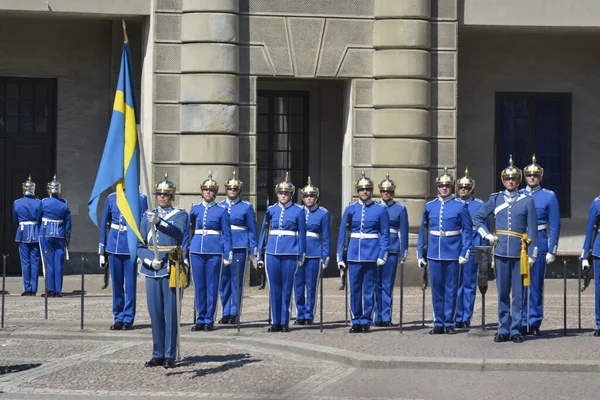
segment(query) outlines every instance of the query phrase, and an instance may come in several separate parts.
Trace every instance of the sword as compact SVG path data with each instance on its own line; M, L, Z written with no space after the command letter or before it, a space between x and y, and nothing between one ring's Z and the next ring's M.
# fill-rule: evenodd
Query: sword
M402 334L403 332L403 308L404 304L403 300L404 286L404 261L401 261L400 268L400 304L399 306L400 310L399 319L399 333Z
M321 261L319 264L320 274L319 281L319 285L320 307L320 331L322 334L323 330L323 318L324 296L323 281L324 269Z
M173 260L175 264L175 281L176 309L176 324L177 328L176 349L176 359L179 360L181 359L180 346L180 319L181 307L180 286L181 288L180 279L180 263L181 253L178 248L173 256Z

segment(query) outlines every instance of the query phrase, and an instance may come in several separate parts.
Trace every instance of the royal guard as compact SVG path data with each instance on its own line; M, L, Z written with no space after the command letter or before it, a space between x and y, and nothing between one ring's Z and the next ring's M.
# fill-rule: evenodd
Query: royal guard
M418 239L417 248L418 265L422 268L429 265L434 319L434 326L430 334L455 334L455 314L460 265L464 265L469 261L472 244L472 221L466 204L454 197L455 179L445 167L444 173L436 178L436 183L438 191L438 198L427 203L424 210Z
M362 175L355 185L358 194L359 200L348 206L344 211L339 233L337 251L337 263L340 270L347 270L350 293L351 323L350 333L369 332L373 319L373 313L375 305L375 287L377 276L377 268L385 266L389 253L389 237L390 229L388 212L383 205L372 200L373 190L373 182L362 170ZM348 234L350 236L348 242L345 241Z
M533 199L537 214L538 256L531 267L531 286L524 288L523 301L524 313L522 323L522 332L528 334L541 335L540 327L544 316L543 310L544 284L546 272L546 265L554 262L557 251L561 225L560 220L560 209L557 196L553 191L541 188L540 183L543 177L544 169L536 161L535 155L533 155L531 164L523 169L527 186L525 190Z
M272 319L272 326L267 330L271 332L289 332L290 305L296 269L304 264L306 253L306 218L304 208L293 203L291 199L295 191L295 187L289 180L289 174L286 173L285 179L274 187L279 201L267 209L263 220L258 247L258 268L266 268L269 285Z
M191 331L213 331L219 291L219 283L222 269L230 268L233 261L233 251L229 213L225 206L218 204L215 200L219 185L212 177L212 172L209 172L207 179L201 184L201 188L203 201L191 208L190 215L190 244L189 253L195 292L195 306L197 314L197 318ZM226 274L230 274L227 270Z
M244 280L247 259L256 265L257 253L257 232L255 212L251 203L241 200L240 195L244 183L237 178L234 169L233 177L225 182L227 199L219 204L227 209L231 225L231 231L233 247L233 264L223 269L221 275L220 294L221 298L223 315L219 323L224 324L236 324L240 315L241 306L238 302L242 303Z
M477 265L475 261L475 246L488 246L486 239L482 239L475 229L472 230L472 245L468 262L462 265L459 280L457 296L456 323L456 328L470 328L476 295L477 281ZM464 176L458 180L456 185L460 199L467 205L469 213L472 216L483 206L484 202L473 196L476 181L470 177L468 169L465 169ZM488 226L486 220L485 224Z
M584 243L582 253L580 258L583 271L594 276L595 290L595 319L596 329L594 333L594 337L600 337L600 236L598 232L600 228L600 196L593 200L590 209ZM591 267L588 258L591 254L594 271L589 271Z
M386 174L386 179L380 182L379 187L381 199L381 203L387 211L389 216L389 251L387 261L384 266L378 267L376 283L376 287L375 326L379 326L388 327L392 325L391 319L393 302L393 290L397 269L398 261L403 262L406 260L408 249L408 233L409 227L407 209L403 204L394 200L396 185L394 181L390 179L389 174Z
M113 302L112 308L114 323L109 330L132 330L134 324L136 308L136 296L137 266L131 263L131 255L127 239L128 226L117 205L117 195L115 191L107 197L102 216L98 254L101 268L109 268L111 273ZM140 216L148 210L148 201L145 195L139 194Z
M328 264L330 251L330 213L318 204L319 196L319 189L312 184L309 176L307 186L302 188L300 193L303 200L306 223L306 257L303 265L299 266L296 272L294 280L297 315L295 324L304 325L313 325L317 290L322 272Z
M62 297L63 277L63 272L65 261L68 257L68 250L71 234L71 214L67 201L61 197L61 184L57 180L55 174L53 180L47 184L47 189L48 197L42 200L42 222L40 237L41 250L43 254L41 256L43 266L45 269L45 278L47 282L48 297Z
M530 265L534 264L538 254L537 217L533 198L524 191L519 191L518 187L522 179L522 171L515 166L510 155L509 165L501 173L501 178L505 188L504 192L493 193L490 198L473 216L473 222L479 235L492 244L493 248L494 259L492 267L496 268L495 274L498 293L498 314L499 322L498 331L494 338L494 342L503 342L511 340L516 343L523 343L521 327L523 307L523 286L529 286L530 276ZM493 214L495 218L495 232L491 233L487 226L488 217ZM511 305L511 290L512 292L512 308Z
M14 222L17 226L15 241L19 243L19 250L23 282L23 291L21 296L35 296L37 292L40 258L39 235L39 224L41 220L41 200L35 197L35 190L36 186L29 175L27 180L22 183L23 197L16 200L13 204L12 213Z

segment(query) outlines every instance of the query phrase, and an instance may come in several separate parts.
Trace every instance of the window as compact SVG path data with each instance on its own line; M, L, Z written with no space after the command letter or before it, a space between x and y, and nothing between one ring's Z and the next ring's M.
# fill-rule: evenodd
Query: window
M53 101L52 97L54 81L46 79L6 78L0 78L0 134L48 134L53 132L53 116L51 110L53 106Z
M560 202L561 217L570 217L571 119L571 94L565 93L516 93L498 92L496 96L496 152L497 190L503 190L499 172L508 165L509 154L512 154L515 165L522 169L531 162L531 157L535 153L538 164L544 168L544 174L542 186L555 192Z
M267 197L270 205L277 201L274 191L274 186L283 180L286 172L290 172L290 181L296 185L296 192L292 200L298 203L299 189L308 178L309 100L309 92L299 91L258 91L257 130L257 161L258 167L257 188L258 210L265 210Z

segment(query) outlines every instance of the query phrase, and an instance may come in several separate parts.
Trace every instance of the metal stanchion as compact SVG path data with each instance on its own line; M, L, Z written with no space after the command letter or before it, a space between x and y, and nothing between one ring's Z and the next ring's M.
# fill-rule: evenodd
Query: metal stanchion
M581 266L579 262L577 267L578 273L578 322L578 330L581 330L581 300L581 271Z
M320 333L323 333L323 308L324 296L323 279L323 275L324 271L323 267L320 262L319 268L320 268L319 286L320 304L319 303L320 309Z
M84 328L84 305L85 283L85 265L87 264L88 258L87 256L82 256L81 259L81 265L82 263L81 270L81 308L80 329L83 330Z
M563 311L564 332L564 336L567 336L567 261L566 257L563 261L564 268L563 271L564 290L563 299L564 300Z
M2 299L1 320L1 328L4 328L5 312L5 295L6 291L5 287L6 273L6 269L7 259L9 256L9 254L5 254L4 256L3 254L2 285Z
M399 316L399 333L402 334L403 332L403 309L404 301L403 303L404 281L404 261L401 261L400 268L400 296L399 309L400 307Z

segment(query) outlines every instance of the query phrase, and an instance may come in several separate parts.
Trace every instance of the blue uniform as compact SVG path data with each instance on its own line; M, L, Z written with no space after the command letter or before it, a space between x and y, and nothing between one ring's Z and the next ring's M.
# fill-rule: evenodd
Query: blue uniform
M582 260L587 258L591 254L593 258L595 293L595 316L596 328L600 331L600 234L598 234L600 215L600 195L592 203L590 209L585 239L581 256ZM592 236L594 235L594 231L596 231L596 236L594 241L592 244Z
M327 265L329 260L331 236L330 229L330 213L324 208L316 204L312 208L304 207L306 223L306 256L304 264L297 268L294 280L297 315L296 320L313 320L316 301L316 294L321 272L322 264Z
M494 248L496 280L498 292L498 311L499 323L498 334L514 336L520 333L522 317L522 279L520 269L520 260L522 244L521 238L504 234L498 234L498 242ZM495 217L495 229L514 232L520 235L527 234L531 240L528 250L528 256L533 259L537 258L538 252L537 217L534 203L532 197L522 191L508 192L508 191L492 194L489 199L476 213L473 217L473 223L477 231L483 238L490 233L486 223L489 216L493 213ZM510 296L512 289L512 314Z
M40 245L42 253L42 263L45 268L45 277L47 281L47 287L49 292L61 293L63 284L63 272L65 260L65 250L71 235L71 213L67 201L57 196L51 196L42 200L42 216L40 238Z
M459 286L457 294L457 302L456 323L470 323L473 313L476 295L477 281L477 265L475 261L475 246L488 246L487 241L481 238L474 226L473 228L472 239L472 245L468 262L462 265L459 280ZM477 198L470 197L466 200L460 200L467 204L470 216L472 216L483 206L484 202ZM488 226L487 219L484 224Z
M389 217L389 228L390 232L389 239L389 252L386 264L378 268L376 284L376 293L375 322L391 323L391 317L393 301L393 291L398 262L406 260L408 249L408 235L409 229L407 209L402 203L391 200L386 203L382 199L381 203L387 210Z
M472 245L472 221L466 204L451 195L445 198L440 197L427 203L424 210L417 246L417 258L422 259L427 258L430 270L430 281L434 319L434 327L441 327L450 328L455 326L456 299L459 274L459 257L469 258ZM425 246L427 246L427 253L425 254Z
M233 249L233 263L227 267L223 268L221 276L220 292L223 312L223 316L236 317L239 309L238 298L242 298L245 271L248 254L255 256L257 255L257 235L256 218L254 210L252 206L249 202L237 198L233 200L226 199L219 204L228 210L231 226L231 230Z
M41 200L31 196L24 196L13 203L12 213L14 222L17 226L15 241L19 243L19 249L23 281L24 292L37 293L40 257L39 248L39 225L41 221Z
M112 193L107 197L102 216L99 245L99 255L107 253L112 283L113 304L112 309L115 323L122 323L133 324L136 310L136 289L137 267L132 265L127 238L127 232L128 226L117 205L116 198L116 193ZM139 194L140 215L144 215L148 208L148 204L146 196Z
M147 219L146 214L142 218L140 226L140 234L146 239L146 243L140 243L137 250L139 269L139 273L146 277L146 286L148 309L150 316L153 341L153 358L163 359L176 357L177 323L176 289L169 287L169 264L168 255L170 251L182 247L187 238L188 226L188 214L183 210L170 207L152 210L162 219L156 227L157 249L162 265L159 270L154 270L151 266L154 255L154 248L155 244L152 239L151 226Z
M233 257L233 250L229 214L227 208L213 201L209 203L204 201L192 207L189 215L194 232L190 231L191 243L189 249L191 266L195 292L195 305L197 313L196 324L214 325L219 290L219 282L223 262L228 263L222 268L230 268Z
M352 325L370 325L373 320L375 286L377 271L377 260L387 262L389 251L389 216L386 208L379 203L369 200L365 202L358 201L350 205L345 209L340 227L337 250L337 262L343 261L343 254L346 235L346 227L347 221L351 221L351 230L346 257L348 272L348 280L350 287L350 302Z
M531 267L531 284L529 288L524 288L523 299L523 306L526 311L527 305L527 290L529 290L529 325L531 329L539 329L544 316L543 311L544 282L546 271L546 254L551 253L555 255L557 251L560 232L560 209L557 197L554 192L538 186L532 190L528 187L526 189L527 194L530 194L533 198L537 216L538 256L535 262ZM522 325L527 326L527 315L524 311ZM548 229L550 233L548 236Z
M273 325L289 325L290 306L294 277L298 264L304 262L306 251L306 222L304 208L289 201L285 204L278 203L271 206L266 211L261 230L258 247L258 260L262 262L264 258L269 286ZM261 252L265 248L265 257Z

